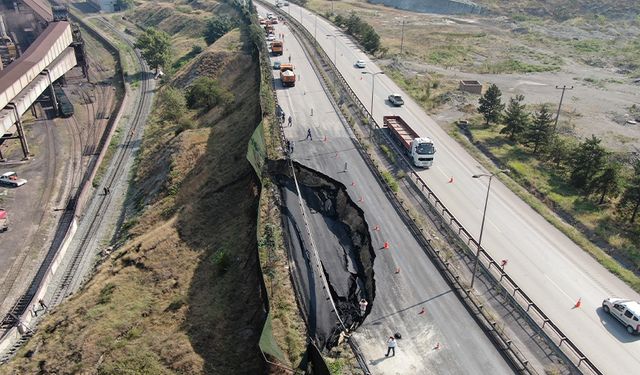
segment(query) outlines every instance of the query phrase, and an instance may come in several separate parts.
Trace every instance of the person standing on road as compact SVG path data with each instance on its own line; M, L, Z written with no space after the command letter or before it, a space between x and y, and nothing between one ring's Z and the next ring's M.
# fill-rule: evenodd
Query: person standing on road
M312 142L312 138L311 129L309 128L307 132L307 136L306 136L305 140L311 140Z
M288 126L291 127L292 125L292 119L291 114L288 118Z
M388 357L391 352L393 353L392 356L395 356L395 350L397 343L394 337L392 336L391 335L387 341L388 349L386 355L385 353L385 357Z

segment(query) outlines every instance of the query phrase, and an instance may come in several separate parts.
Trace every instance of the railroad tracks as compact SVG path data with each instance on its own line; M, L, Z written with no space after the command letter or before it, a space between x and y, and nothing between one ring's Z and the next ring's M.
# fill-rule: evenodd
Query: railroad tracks
M104 214L112 201L113 194L94 194L94 199L87 207L83 220L63 261L55 266L59 266L55 276L56 282L51 283L45 294L44 300L35 301L37 294L43 289L45 280L52 281L48 277L52 271L53 262L60 262L57 258L65 236L74 222L78 204L84 189L90 189L90 184L98 166L96 162L100 158L95 158L88 167L77 189L68 201L58 225L56 235L48 252L30 286L0 323L0 342L10 339L6 335L13 327L17 328L18 337L11 337L13 343L1 346L6 349L0 356L0 363L5 363L30 336L34 332L22 320L24 316L38 318L35 306L50 308L57 305L79 288L93 266L96 246L92 246L92 242L105 218ZM128 173L127 166L133 159L136 147L134 142L144 125L151 106L153 81L148 79L140 79L139 98L134 101L135 109L124 127L124 136L112 159L102 184L107 190L116 185L123 185ZM133 43L123 34L105 20L100 18L103 25L119 36L133 49ZM137 51L135 55L140 69L140 74L144 74L149 68ZM102 136L99 150L108 147L107 140L111 138ZM116 121L110 121L113 128L118 125ZM114 131L106 128L105 132Z

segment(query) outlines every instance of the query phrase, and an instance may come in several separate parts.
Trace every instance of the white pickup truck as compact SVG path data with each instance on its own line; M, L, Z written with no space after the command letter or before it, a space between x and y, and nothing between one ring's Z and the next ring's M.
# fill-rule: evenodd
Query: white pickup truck
M13 187L18 187L23 185L27 183L27 179L18 178L16 172L7 172L1 175L0 176L0 184L1 184Z

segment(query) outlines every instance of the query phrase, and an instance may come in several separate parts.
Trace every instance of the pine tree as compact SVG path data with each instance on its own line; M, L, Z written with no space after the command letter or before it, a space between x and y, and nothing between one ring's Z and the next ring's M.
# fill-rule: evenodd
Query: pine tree
M552 126L553 120L552 115L547 105L543 104L539 111L534 114L533 118L523 135L523 143L533 147L533 153L537 153L541 147L546 147L550 142L552 134Z
M621 167L617 162L610 161L602 171L592 180L588 190L593 194L600 194L599 204L603 203L606 196L615 197L620 193L621 183L620 175Z
M552 135L548 146L546 150L547 159L553 163L557 169L565 167L570 160L576 146L572 143L567 138L561 137L557 135Z
M498 87L493 83L487 90L484 95L480 97L478 111L483 115L487 126L492 122L497 122L505 106L501 101L501 92Z
M526 111L525 106L522 102L524 101L524 95L518 95L510 99L509 104L505 112L504 119L505 127L501 129L500 134L508 134L509 140L514 140L522 134L528 126L530 120L529 118L530 114Z
M579 189L584 189L588 194L588 189L598 172L602 170L604 162L607 156L606 150L600 144L602 140L592 135L592 137L586 140L579 145L574 152L572 158L573 163L570 181L573 186Z
M628 183L623 194L618 206L621 211L625 211L630 209L631 213L629 219L629 223L634 223L640 208L640 159L635 161L633 167L634 171L634 175Z

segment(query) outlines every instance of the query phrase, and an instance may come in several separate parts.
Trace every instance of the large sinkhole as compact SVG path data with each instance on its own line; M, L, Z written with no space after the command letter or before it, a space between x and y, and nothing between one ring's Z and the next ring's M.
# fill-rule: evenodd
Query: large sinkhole
M330 348L336 345L340 334L345 328L351 330L358 326L370 310L375 298L375 287L373 265L375 255L364 213L350 198L345 185L319 172L294 162L295 180L289 162L278 161L270 164L270 171L282 194L282 208L286 239L291 265L291 272L300 306L307 322L310 336L322 347ZM360 305L361 298L368 302L366 313L361 316ZM335 312L328 297L330 293L336 307ZM328 283L328 291L324 286L323 277ZM316 259L316 252L319 259L319 267ZM342 321L337 318L336 312Z

